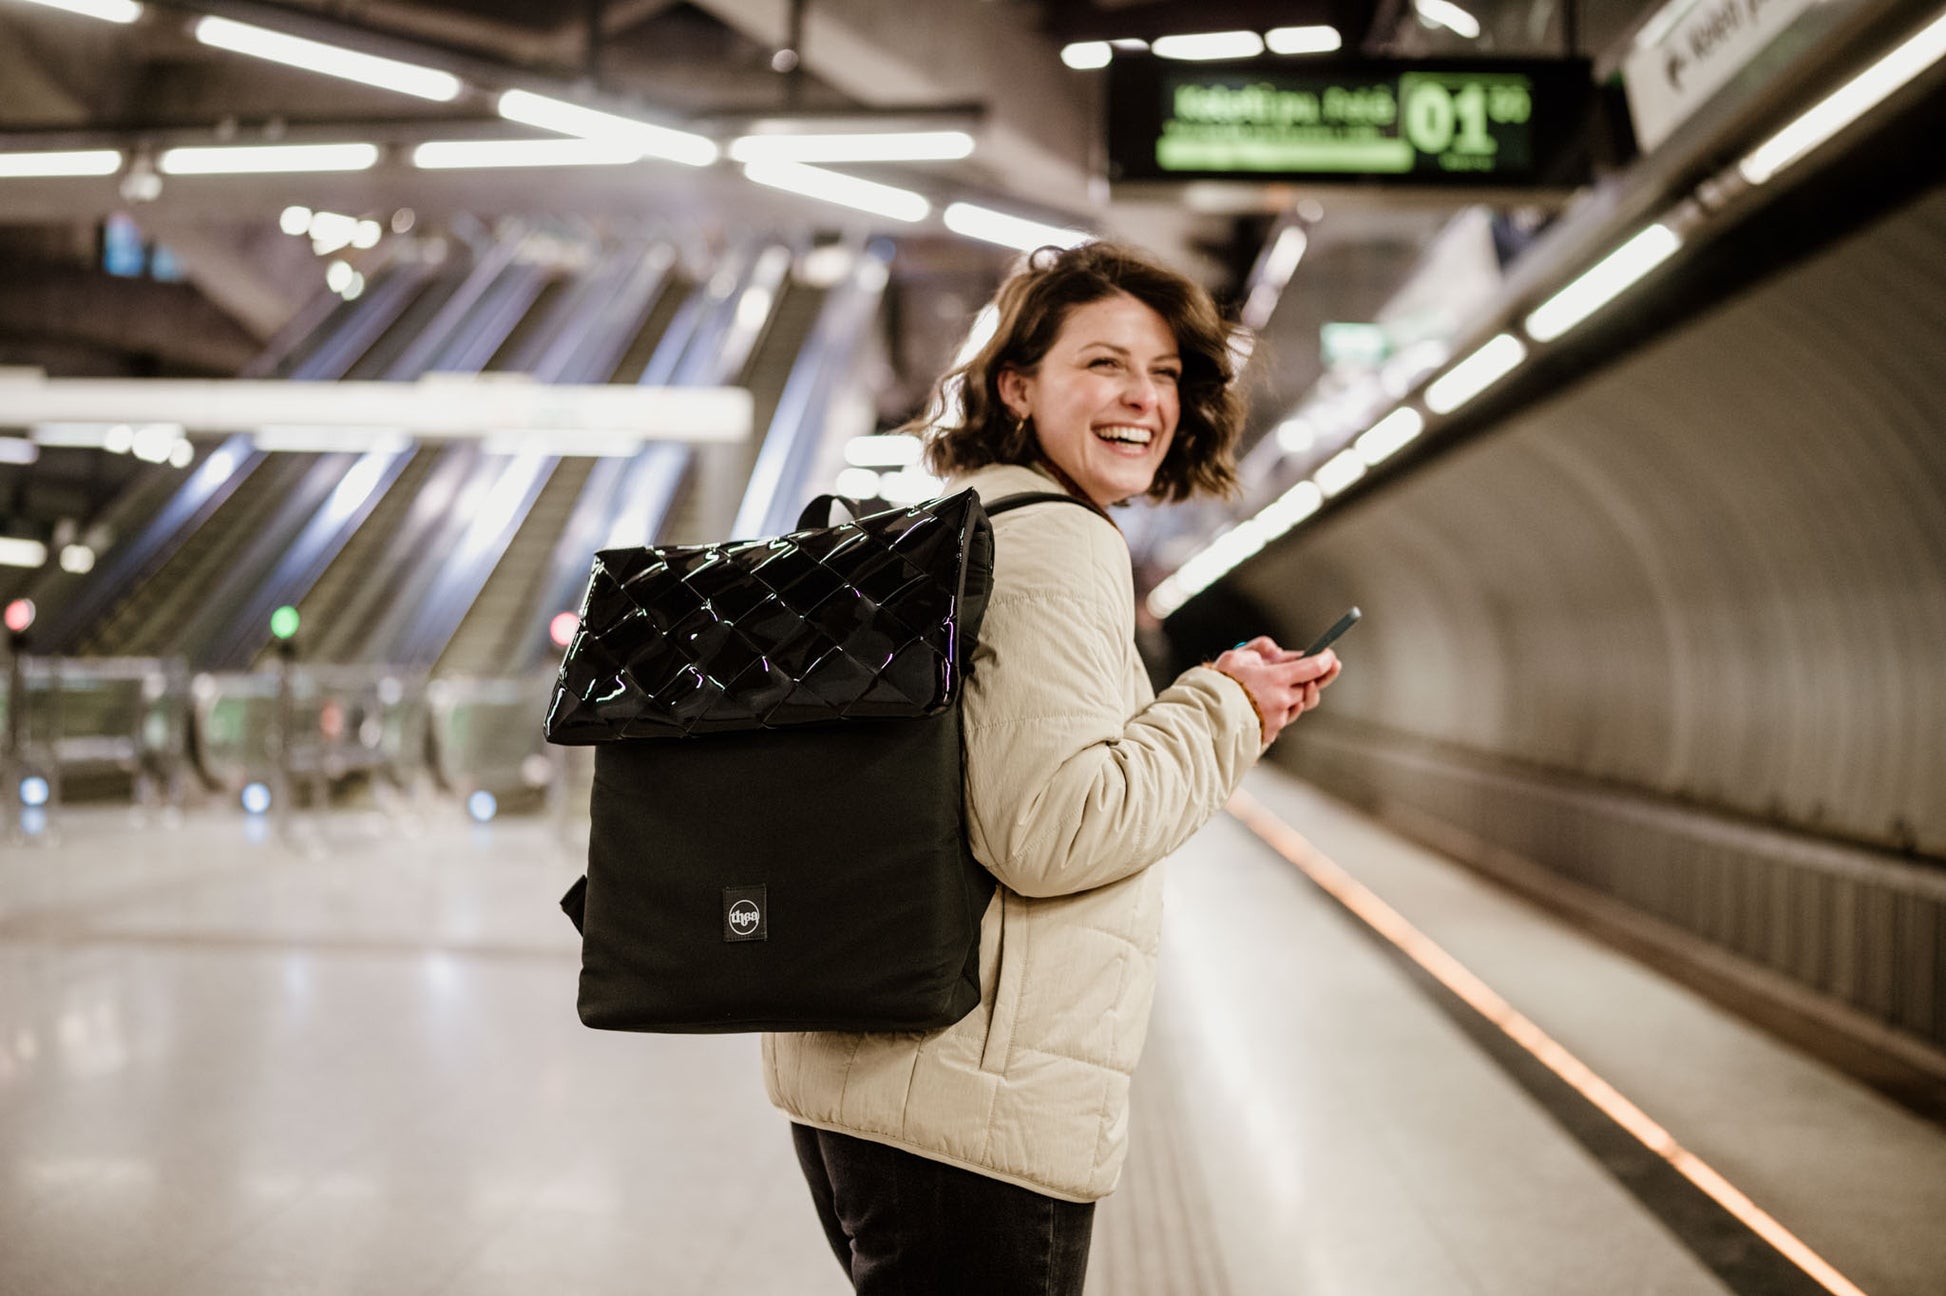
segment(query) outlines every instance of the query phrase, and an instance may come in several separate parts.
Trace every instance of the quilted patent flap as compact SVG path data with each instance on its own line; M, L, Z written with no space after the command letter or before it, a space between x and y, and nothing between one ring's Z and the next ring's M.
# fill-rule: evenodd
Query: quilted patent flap
M563 661L544 726L549 742L573 745L722 733L851 719L908 718L935 714L956 702L963 666L960 627L969 615L976 626L985 587L967 588L968 556L976 550L990 563L991 530L976 494L969 489L954 496L766 540L603 550L597 554L578 629Z

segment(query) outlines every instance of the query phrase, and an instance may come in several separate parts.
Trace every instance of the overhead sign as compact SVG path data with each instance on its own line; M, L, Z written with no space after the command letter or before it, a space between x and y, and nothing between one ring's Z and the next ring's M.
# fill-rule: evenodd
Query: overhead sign
M1587 61L1336 60L1269 58L1192 65L1140 56L1118 56L1109 67L1110 179L1122 181L1237 179L1274 180L1362 180L1419 185L1482 185L1575 184L1587 179L1585 135L1593 93Z
M1660 144L1705 101L1714 95L1781 32L1819 0L1673 0L1646 25L1623 65L1624 83L1638 145L1644 152Z

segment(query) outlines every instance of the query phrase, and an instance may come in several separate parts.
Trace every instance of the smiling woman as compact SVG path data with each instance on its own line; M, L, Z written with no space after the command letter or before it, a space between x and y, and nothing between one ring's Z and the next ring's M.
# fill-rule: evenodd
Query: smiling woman
M997 295L1000 326L972 360L942 378L940 393L957 392L960 407L928 444L928 467L941 478L999 463L1050 466L1069 479L1064 485L1103 506L1141 495L1176 502L1197 494L1227 495L1236 488L1234 453L1242 422L1242 401L1234 389L1227 326L1202 288L1129 248L1098 241L1067 250L1044 248ZM926 417L907 430L922 431L935 420Z
M1262 637L1185 672L1157 695L1136 649L1132 560L1106 509L1139 495L1165 500L1233 490L1240 415L1222 317L1200 287L1128 249L1101 243L1040 251L997 295L993 337L939 385L941 411L958 388L960 408L927 418L929 465L953 491L974 491L992 515L992 582L959 710L967 847L996 883L979 928L979 1004L953 1025L922 1034L776 1033L764 1037L765 1078L772 1101L792 1118L793 1142L826 1238L857 1292L970 1296L1023 1291L1078 1296L1084 1283L1095 1202L1115 1188L1127 1149L1129 1081L1145 1036L1159 935L1161 878L1152 868L1215 814L1279 730L1313 705L1339 669L1331 651L1303 658Z

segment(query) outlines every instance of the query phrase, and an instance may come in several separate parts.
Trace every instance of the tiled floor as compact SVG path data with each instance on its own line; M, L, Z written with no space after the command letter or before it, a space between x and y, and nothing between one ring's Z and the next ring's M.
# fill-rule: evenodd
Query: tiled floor
M510 820L475 829L449 808L424 821L350 812L307 823L285 843L218 812L166 827L107 810L67 816L59 846L0 847L0 1294L129 1293L187 1296L773 1293L811 1296L848 1290L819 1235L779 1117L763 1099L753 1037L633 1037L583 1030L574 1017L575 938L553 904L579 866L546 822ZM1137 1085L1134 1152L1124 1186L1101 1210L1090 1296L1166 1296L1717 1293L1726 1289L1340 913L1237 823L1222 819L1169 863L1170 911L1156 1027ZM1946 1137L1294 783L1263 772L1252 789L1877 1296L1946 1291Z

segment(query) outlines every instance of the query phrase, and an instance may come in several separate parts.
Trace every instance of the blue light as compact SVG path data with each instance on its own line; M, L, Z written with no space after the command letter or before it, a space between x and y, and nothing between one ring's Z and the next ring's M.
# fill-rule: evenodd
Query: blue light
M48 781L40 776L29 776L21 780L19 787L20 804L27 807L42 807L48 803L50 796L50 787Z
M476 790L468 797L467 804L468 813L476 822L485 823L493 819L497 811L497 801L493 794L485 790Z
M263 782L252 782L241 791L241 802L244 810L251 815L262 815L269 809L271 802L271 792Z

